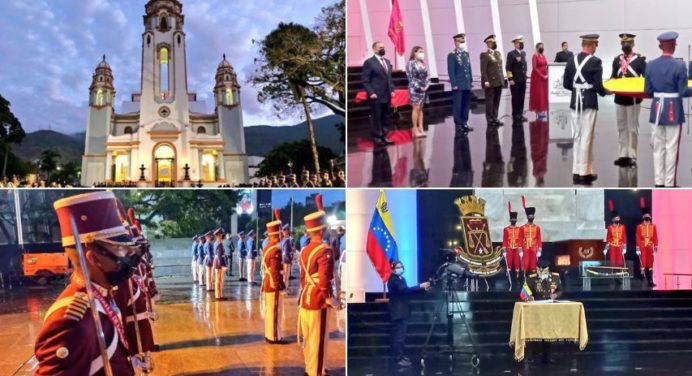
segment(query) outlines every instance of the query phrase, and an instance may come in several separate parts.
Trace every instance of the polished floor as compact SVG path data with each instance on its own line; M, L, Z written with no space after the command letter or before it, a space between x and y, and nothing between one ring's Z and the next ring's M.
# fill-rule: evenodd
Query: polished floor
M355 124L349 123L348 146L348 183L350 187L384 186L405 187L409 186L424 187L572 187L572 139L569 121L570 111L563 105L552 109L548 121L535 121L535 113L526 112L525 116L531 121L512 126L510 96L506 90L499 110L505 125L501 127L488 127L485 118L485 106L481 104L472 109L469 124L475 131L467 133L456 131L449 107L431 110L449 112L435 118L445 118L442 122L426 125L428 136L422 139L411 139L409 113L404 113L399 130L389 135L396 144L386 147L373 147L365 119L354 120ZM612 97L600 98L593 150L594 173L599 175L593 186L598 187L654 187L653 159L651 143L651 127L648 121L650 100L643 101L640 117L639 155L637 168L614 166L613 161L618 158L616 115ZM678 174L678 186L692 187L692 138L688 126L684 124L681 139Z
M155 370L151 375L263 375L291 376L304 374L302 351L296 341L297 302L295 291L283 300L285 316L282 325L283 334L291 343L287 345L269 345L265 343L259 305L259 286L251 286L243 282L232 281L226 285L225 293L227 300L215 301L201 287L196 287L186 278L158 278L157 283L162 296L156 308L160 318L154 323L156 340L162 350L153 354ZM34 339L41 325L45 312L61 289L59 283L46 287L26 285L0 291L0 375L31 375L36 361L32 359ZM345 310L332 313L329 324L331 329L327 358L327 367L332 375L345 375ZM298 281L294 280L290 282L295 289Z

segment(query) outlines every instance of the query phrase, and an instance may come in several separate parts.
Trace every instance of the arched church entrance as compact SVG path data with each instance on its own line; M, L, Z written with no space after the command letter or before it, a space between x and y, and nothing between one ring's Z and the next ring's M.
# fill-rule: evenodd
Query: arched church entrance
M172 186L176 180L176 173L177 169L176 164L176 149L171 143L160 143L155 146L153 155L154 165L154 175L153 173L154 185L157 187L168 187Z

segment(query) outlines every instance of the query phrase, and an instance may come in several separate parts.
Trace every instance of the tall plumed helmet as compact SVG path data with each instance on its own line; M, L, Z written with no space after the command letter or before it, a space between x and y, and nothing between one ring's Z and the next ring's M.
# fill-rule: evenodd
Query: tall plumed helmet
M618 217L619 215L619 214L615 209L612 199L609 199L608 204L608 208L611 214L611 218Z
M282 220L281 219L280 216L280 210L277 208L275 208L274 211L274 219L278 221Z
M322 200L322 196L321 194L317 194L315 198L316 205L318 209L318 211L324 211L324 209Z

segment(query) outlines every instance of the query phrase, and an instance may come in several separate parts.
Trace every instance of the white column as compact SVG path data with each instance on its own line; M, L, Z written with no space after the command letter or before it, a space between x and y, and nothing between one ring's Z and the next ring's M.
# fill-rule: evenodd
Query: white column
M455 17L457 29L457 33L461 33L464 32L465 34L465 25L463 17L463 12L461 0L453 0L453 3L456 17Z
M536 43L542 42L539 23L539 19L537 5L537 0L529 0L529 5L531 25L532 29L533 45L538 44Z
M491 14L492 21L493 27L493 33L495 34L498 47L498 51L502 54L504 59L503 49L502 34L500 18L498 0L490 0Z
M432 34L428 4L428 0L420 0L421 8L421 13L425 38L426 47L428 59L428 65L431 78L437 78L438 76L437 63Z
M405 59L403 55L398 55L398 54L395 50L394 55L395 53L395 67L396 69L405 70ZM391 0L386 0L388 3L390 11L390 14L393 7L392 2ZM404 30L406 30L406 26L404 26ZM405 51L404 54L406 53Z
M363 24L363 28L366 45L366 50L364 56L370 55L371 47L374 42L371 29L370 24L369 14L367 8L367 0L359 0L361 15L361 20ZM347 20L348 23L348 17Z
M106 159L106 169L105 173L106 179L104 180L113 180L114 178L115 177L111 176L113 160L112 156L112 152L108 151L107 150Z
M225 163L224 159L223 150L220 150L218 156L217 155L218 160L219 170L219 175L216 179L220 178L220 179L225 181L226 180L225 173Z

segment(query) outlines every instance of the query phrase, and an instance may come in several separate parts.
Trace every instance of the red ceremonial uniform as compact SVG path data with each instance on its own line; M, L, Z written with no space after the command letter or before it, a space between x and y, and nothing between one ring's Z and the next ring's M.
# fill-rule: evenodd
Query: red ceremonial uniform
M262 294L265 324L265 339L272 344L282 340L281 330L282 314L282 305L281 293L285 288L284 280L282 274L283 271L281 251L278 242L270 240L262 252L262 261L263 277L261 287Z
M503 242L502 244L507 253L507 266L509 270L522 270L519 251L522 246L523 240L521 237L521 228L515 225L511 225L504 228L503 237Z
M125 323L125 333L129 344L130 356L142 353L154 351L154 340L152 326L147 305L147 292L140 275L133 275L129 280L119 285L117 289L114 293L114 299L116 304L120 310ZM135 326L135 310L139 329L141 344L141 348L139 348ZM130 285L131 283L133 295L130 294ZM133 309L133 300L134 302L134 312Z
M606 243L609 247L608 253L609 255L610 265L616 267L621 267L624 265L623 258L623 249L626 249L627 244L626 231L625 226L621 224L612 224L608 226Z
M520 239L522 239L522 246L524 254L523 261L524 271L532 271L536 270L538 248L542 248L541 227L535 224L527 223L521 227Z
M641 252L641 269L653 269L653 261L654 247L658 247L658 240L656 226L650 223L648 224L642 223L637 226L636 231L636 244Z
M35 344L35 355L38 361L38 367L33 375L67 376L104 375L103 362L98 343L96 329L83 282L78 284L74 278L47 312L44 323L37 337ZM117 310L110 292L103 288L96 286L95 291L103 296L104 300L111 306L106 309L96 299L96 305L100 313L100 319L103 330L110 363L114 375L134 375L134 370L128 356L127 342L118 333L116 324L122 326L122 322L118 316L111 318L105 312Z

